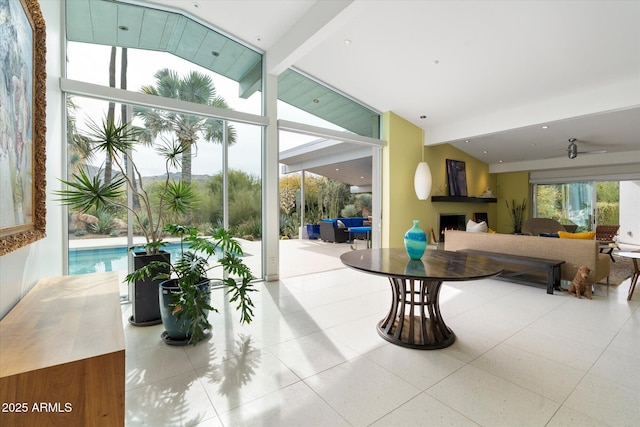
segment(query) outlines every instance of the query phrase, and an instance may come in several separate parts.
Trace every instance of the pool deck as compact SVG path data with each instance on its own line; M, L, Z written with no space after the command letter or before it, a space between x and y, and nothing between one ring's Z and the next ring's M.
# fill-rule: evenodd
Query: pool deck
M351 250L351 243L330 243L319 240L299 239L290 239L288 240L280 240L279 249L280 268L279 275L280 279L344 268L344 264L339 260L340 255ZM113 237L111 238L97 238L75 239L69 240L69 249L84 249L118 247L127 247L127 237ZM245 261L252 271L261 271L261 241L251 241L238 239L246 255ZM143 237L137 237L133 241L134 245L143 245L145 241ZM366 246L363 241L355 241L358 249L362 249ZM176 238L169 238L167 242L180 241Z

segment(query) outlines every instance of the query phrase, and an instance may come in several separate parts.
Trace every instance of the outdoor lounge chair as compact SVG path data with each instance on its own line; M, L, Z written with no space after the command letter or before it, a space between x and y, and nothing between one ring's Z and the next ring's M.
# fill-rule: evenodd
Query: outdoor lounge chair
M341 243L349 241L349 233L348 228L344 227L338 227L336 222L324 221L320 223L320 239L324 241L336 243Z
M616 262L612 255L613 251L617 247L616 243L614 239L618 232L620 225L597 225L595 239L599 242L600 246L600 252L608 254L613 262Z

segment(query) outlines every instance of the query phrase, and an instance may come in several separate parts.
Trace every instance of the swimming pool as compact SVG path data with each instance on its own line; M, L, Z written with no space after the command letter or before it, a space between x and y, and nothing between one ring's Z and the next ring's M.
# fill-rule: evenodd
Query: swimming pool
M125 245L120 247L88 248L79 248L69 249L69 274L73 275L98 272L123 271L128 271L128 249ZM171 254L172 259L176 259L180 254L180 243L170 243L162 248Z

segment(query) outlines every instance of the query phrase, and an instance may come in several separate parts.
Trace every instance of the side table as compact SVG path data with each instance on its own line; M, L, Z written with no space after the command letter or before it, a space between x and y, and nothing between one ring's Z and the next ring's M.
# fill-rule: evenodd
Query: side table
M639 278L640 274L640 270L638 264L638 259L640 259L640 252L618 252L618 256L630 258L633 263L634 269L634 273L632 277L627 300L631 300L634 290Z

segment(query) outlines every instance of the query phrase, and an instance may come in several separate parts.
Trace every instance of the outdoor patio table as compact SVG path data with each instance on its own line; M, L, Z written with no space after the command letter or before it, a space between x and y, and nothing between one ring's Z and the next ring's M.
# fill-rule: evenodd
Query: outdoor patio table
M427 250L420 260L411 260L403 248L375 248L348 252L340 256L344 264L357 270L389 277L392 292L391 307L386 317L377 324L378 334L384 339L394 344L415 349L437 349L449 346L455 341L455 334L447 327L440 313L439 300L439 292L444 281L465 281L486 278L500 274L503 268L501 263L483 256L436 250Z

